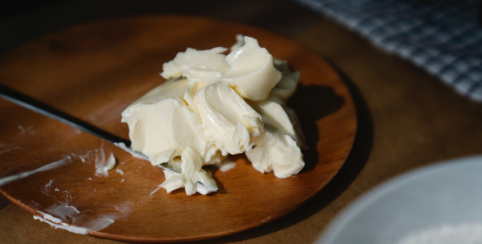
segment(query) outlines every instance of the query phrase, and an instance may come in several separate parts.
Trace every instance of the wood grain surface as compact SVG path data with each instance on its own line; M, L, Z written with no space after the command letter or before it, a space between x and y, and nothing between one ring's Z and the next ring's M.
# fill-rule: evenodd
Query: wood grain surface
M89 233L94 236L129 241L161 242L199 240L223 236L252 228L274 220L288 213L316 194L334 177L345 161L352 147L357 126L356 111L349 91L331 66L293 41L258 28L207 18L168 15L117 19L75 26L28 43L0 58L0 83L10 87L112 133L128 139L128 126L120 122L120 113L132 102L164 81L159 75L163 63L173 59L176 53L191 47L198 49L207 49L218 46L230 47L234 42L236 33L254 37L276 57L287 60L292 68L301 73L300 84L296 93L287 103L297 111L310 149L304 152L306 167L299 175L286 179L278 179L272 174L262 174L253 169L245 156L233 156L237 163L235 168L225 173L211 167L220 190L217 194L188 196L181 190L168 194L162 189L150 195L164 179L161 169L151 166L149 162L134 158L120 149L95 137L0 99L0 177L25 172L62 159L71 160L69 164L0 186L0 193L16 205L34 215L60 202L73 206L93 219L100 214L115 213L120 205L126 208L126 215L104 229ZM102 148L107 155L113 152L124 175L111 170L108 177L95 176L94 156Z

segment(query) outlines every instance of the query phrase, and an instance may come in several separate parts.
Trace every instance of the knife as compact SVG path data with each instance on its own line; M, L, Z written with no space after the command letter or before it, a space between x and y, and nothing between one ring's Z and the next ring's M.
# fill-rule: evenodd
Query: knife
M4 85L0 84L0 97L1 97L11 102L56 120L83 131L91 134L109 142L127 151L136 157L149 161L148 157L142 153L134 150L131 147L131 142L101 129L88 123L63 112L37 100L12 89ZM159 164L158 166L166 170L179 174L180 173L167 166L167 162L163 164ZM200 182L196 182L212 191L215 192L218 190L209 188Z

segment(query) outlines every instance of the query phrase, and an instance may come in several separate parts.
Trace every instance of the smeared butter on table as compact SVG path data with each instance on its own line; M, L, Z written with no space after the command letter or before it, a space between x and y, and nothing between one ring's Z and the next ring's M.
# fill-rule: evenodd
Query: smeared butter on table
M128 123L132 150L143 152L154 166L166 162L180 174L164 171L166 179L160 186L169 192L183 187L188 196L195 193L208 194L210 189L217 189L217 185L210 174L203 169L204 165L220 164L230 154L245 153L255 169L263 173L273 171L276 177L285 178L298 173L304 166L303 156L300 150L303 143L301 130L296 126L297 122L296 114L286 106L285 102L295 91L299 76L299 72L291 72L285 62L274 58L266 49L259 46L257 40L250 37L238 35L236 43L227 56L222 53L228 50L222 47L199 51L191 48L179 53L172 61L165 63L161 74L167 81L149 92L125 109L122 113L122 122ZM205 187L195 182L201 182Z

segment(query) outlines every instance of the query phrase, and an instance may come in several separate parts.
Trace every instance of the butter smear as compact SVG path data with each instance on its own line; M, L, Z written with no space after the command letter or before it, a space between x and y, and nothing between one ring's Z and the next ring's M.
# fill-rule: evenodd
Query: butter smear
M303 144L303 136L297 124L296 114L286 106L285 101L294 93L299 77L299 73L290 71L286 62L274 58L266 49L259 46L257 40L250 37L238 35L236 44L232 47L228 55L222 54L228 50L222 47L218 47L208 50L196 50L191 48L177 54L173 60L164 64L161 75L167 81L149 92L122 111L122 121L128 124L132 150L144 153L153 165L167 163L180 174L164 170L166 181L159 186L170 192L183 187L187 195L197 193L206 194L218 188L210 173L201 168L206 165L219 165L229 155L245 153L255 169L262 173L273 172L278 178L286 178L298 173L304 166L303 156L300 148Z

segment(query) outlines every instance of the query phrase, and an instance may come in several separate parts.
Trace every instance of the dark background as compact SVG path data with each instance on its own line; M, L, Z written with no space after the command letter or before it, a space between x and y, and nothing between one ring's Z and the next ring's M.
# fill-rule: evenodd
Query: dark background
M22 1L3 1L0 5L0 28L3 32L0 36L0 55L28 41L73 25L110 18L129 16L163 14L177 14L200 15L239 22L260 27L288 37L295 35L313 26L324 18L293 1L285 0L266 0L262 1L258 0L233 1L215 0L194 1L190 0L144 0L140 1L130 0L52 0L34 1L24 0Z

